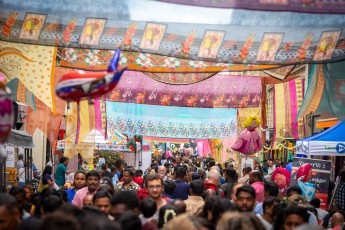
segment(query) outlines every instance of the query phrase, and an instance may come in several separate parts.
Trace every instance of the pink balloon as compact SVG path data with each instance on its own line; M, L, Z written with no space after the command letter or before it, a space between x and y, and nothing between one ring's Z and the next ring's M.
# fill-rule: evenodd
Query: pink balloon
M238 140L230 147L234 150L242 153L246 155L251 155L261 150L262 148L262 142L261 138L259 134L255 129L255 127L247 127L249 128L243 130L240 134Z

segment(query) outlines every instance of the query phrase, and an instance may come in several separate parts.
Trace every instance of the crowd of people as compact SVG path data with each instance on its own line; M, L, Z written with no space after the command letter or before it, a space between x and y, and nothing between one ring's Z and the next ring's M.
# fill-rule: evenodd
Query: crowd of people
M86 172L81 170L75 172L72 187L66 189L64 175L72 172L67 170L68 158L62 157L54 175L52 165L47 165L43 172L38 192L34 193L30 185L12 187L7 194L0 194L0 229L47 229L51 230L60 229L72 230L85 229L122 229L126 230L147 229L169 229L221 230L232 229L257 230L272 229L279 230L302 229L344 229L345 170L340 171L335 203L330 210L324 210L320 208L320 200L316 198L308 201L298 186L294 185L283 191L279 188L278 184L271 180L272 167L284 167L284 164L274 165L270 160L262 169L259 165L253 169L249 167L244 168L241 177L232 164L217 164L213 158L185 157L178 156L167 158L160 156L153 159L151 165L144 172L126 164L122 159L109 167L105 162L100 169Z

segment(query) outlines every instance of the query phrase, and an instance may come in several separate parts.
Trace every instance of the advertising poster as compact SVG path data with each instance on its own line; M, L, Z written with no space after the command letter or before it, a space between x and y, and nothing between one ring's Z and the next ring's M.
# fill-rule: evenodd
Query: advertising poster
M306 163L310 163L312 166L312 177L310 183L312 183L317 186L316 187L316 191L315 198L319 198L321 202L321 208L325 210L327 209L328 205L328 191L330 179L331 169L331 161L321 160L317 159L303 158L294 158L293 161L292 167L292 171L290 185L296 185L297 183L296 178L296 174L299 167Z

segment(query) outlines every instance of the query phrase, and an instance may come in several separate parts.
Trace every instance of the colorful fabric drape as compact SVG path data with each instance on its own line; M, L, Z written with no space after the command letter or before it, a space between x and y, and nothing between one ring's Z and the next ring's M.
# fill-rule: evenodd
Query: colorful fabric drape
M35 98L33 94L27 89L26 89L24 85L19 82L18 78L15 78L7 83L7 85L11 90L11 99L14 101L19 101L26 104L31 108L34 110L36 110Z
M292 11L310 13L336 13L345 14L345 3L337 1L329 1L326 3L320 0L313 1L289 0L281 0L277 1L267 0L235 0L227 1L219 0L221 1L213 0L215 1L205 0L192 1L188 0L155 0L158 1L172 3L191 5L209 7L226 8L243 9L254 10L277 11Z
M55 63L56 49L55 47L32 45L30 45L0 41L0 71L7 79L9 81L17 77L23 85L29 90L39 99L55 112L55 106L54 101L55 93L52 88L54 80L53 76ZM22 94L25 101L25 94Z
M146 136L152 136L178 138L209 138L228 137L236 134L236 109L225 109L219 108L215 109L201 108L173 107L174 106L158 106L128 103L108 102L106 103L107 109L108 126L111 130L116 129L123 133L130 134L134 134Z
M285 138L292 138L299 139L304 138L305 132L304 127L303 118L298 119L297 114L303 100L304 86L304 80L295 80L280 84L274 85L274 142L275 140L274 147Z
M0 39L13 42L26 42L37 45L89 48L104 50L113 50L118 49L138 52L138 56L144 52L189 59L222 63L251 64L278 64L311 63L325 63L331 61L339 61L345 59L343 42L345 35L341 35L345 20L343 15L312 15L288 12L280 13L274 12L246 11L238 10L231 13L212 8L207 8L179 5L169 5L169 10L160 7L163 3L144 0L133 4L129 1L119 1L115 3L103 0L95 4L93 0L75 1L50 1L38 0L25 4L25 7L19 7L20 1L7 1L0 1L1 14L0 27L2 31ZM313 1L308 0L297 3L298 6L305 4L304 9L327 9L331 12L339 10L345 4L335 0L324 4L321 0ZM277 8L277 2L283 3L280 7L286 10L290 7L296 8L296 0L292 3L286 0L282 1L261 0L259 5L273 5L272 9ZM96 56L85 61L91 63L104 56ZM159 9L160 13L152 12L153 8ZM175 8L180 14L172 14ZM184 16L181 12L186 12ZM201 20L205 18L210 20Z
M312 65L309 80L307 91L301 107L300 108L298 112L298 116L299 118L303 118L303 117L311 112L315 112L317 109L320 103L324 89L325 82L324 77L322 65Z
M334 63L324 64L322 68L325 78L325 93L328 99L330 111L340 120L345 120L345 78L344 73L345 71L344 62L340 62L338 63Z
M158 82L152 79L140 72L126 71L123 75L118 84L110 94L104 99L109 101L124 102L155 105L210 108L222 107L230 108L259 107L261 100L261 77L234 76L227 74L217 74L211 78L195 84L189 85L169 85Z
M232 64L202 61L198 60L189 60L186 58L179 58L146 53L127 52L123 51L119 62L120 69L126 67L130 70L136 70L146 72L152 72L149 76L159 81L174 84L188 84L197 82L205 79L220 71L237 71L256 70L277 68L281 65L262 65L240 64ZM61 56L60 66L74 68L92 70L106 70L115 51L109 50L83 49L69 48L64 48L60 50Z

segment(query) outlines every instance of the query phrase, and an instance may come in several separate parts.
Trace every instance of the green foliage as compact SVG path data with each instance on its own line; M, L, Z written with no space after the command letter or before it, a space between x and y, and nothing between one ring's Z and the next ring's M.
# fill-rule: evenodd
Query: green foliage
M122 160L122 154L123 153L109 150L99 150L94 152L94 164L98 165L99 158L104 158L106 163L108 163L109 166L113 164L115 164L116 161L121 160Z

